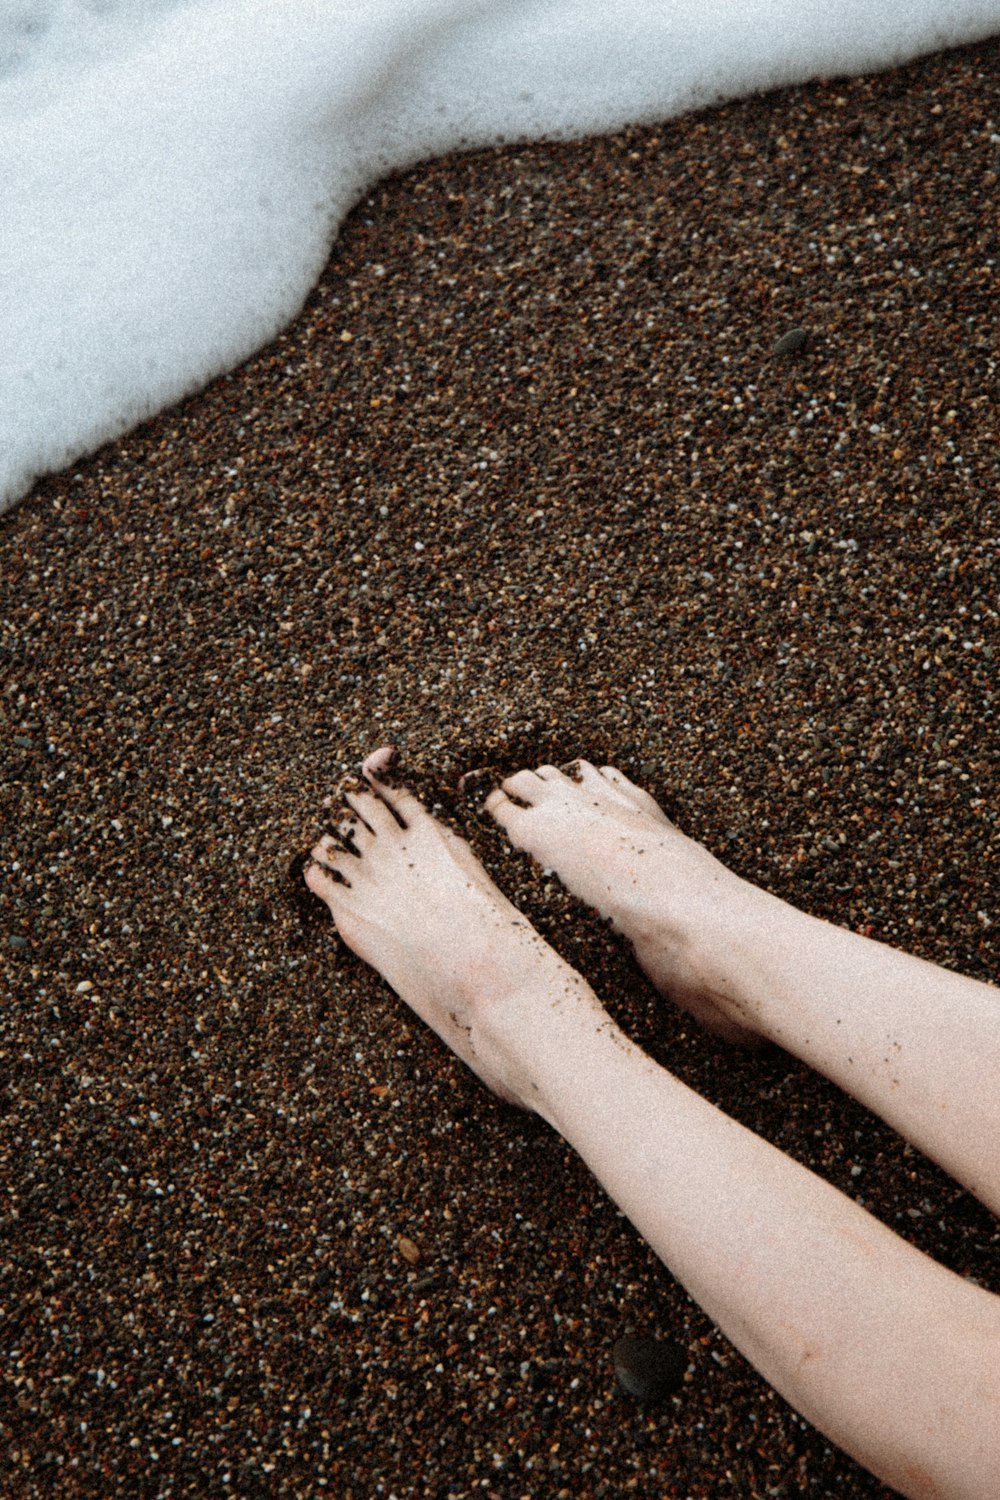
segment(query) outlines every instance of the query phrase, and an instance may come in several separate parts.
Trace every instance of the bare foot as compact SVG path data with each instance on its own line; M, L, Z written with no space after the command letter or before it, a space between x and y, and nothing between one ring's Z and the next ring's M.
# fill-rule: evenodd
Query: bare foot
M327 903L340 936L352 950L377 969L400 996L502 1099L531 1109L532 1083L523 1058L529 1049L511 1044L545 1014L532 1008L572 997L600 1007L582 979L552 950L492 882L466 843L430 816L412 792L390 787L381 780L393 752L385 748L368 757L362 770L371 790L345 794L338 839L327 835L316 845L304 877L309 888Z
M612 923L632 944L641 967L655 985L703 1023L730 1041L751 1042L758 1036L752 1019L744 1010L717 957L726 944L727 917L744 906L754 891L671 823L652 798L612 767L597 768L580 760L573 778L549 764L514 774L488 796L484 805L513 842L544 866L554 869L568 888Z

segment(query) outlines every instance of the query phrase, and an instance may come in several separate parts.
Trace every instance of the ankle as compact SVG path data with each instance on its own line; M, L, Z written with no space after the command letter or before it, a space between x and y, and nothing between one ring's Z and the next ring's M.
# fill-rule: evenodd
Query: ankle
M766 932L773 927L780 902L728 870L699 846L694 846L686 880L674 874L671 899L639 917L629 931L639 961L655 985L712 1030L731 1041L748 1043L765 1032L762 987L757 978L766 959Z
M590 985L569 966L560 962L560 972L552 972L542 986L527 986L511 992L482 1011L476 1035L477 1043L493 1069L504 1078L508 1092L515 1094L522 1105L551 1121L551 1102L573 1075L573 1057L579 1052L582 1038L599 1030L616 1029Z
M770 1041L779 1040L773 1028L775 1005L782 1010L774 979L775 956L787 945L789 924L801 919L803 915L777 897L745 881L738 880L716 907L712 923L704 927L700 935L697 961L708 991L713 995L718 1006L734 1024Z

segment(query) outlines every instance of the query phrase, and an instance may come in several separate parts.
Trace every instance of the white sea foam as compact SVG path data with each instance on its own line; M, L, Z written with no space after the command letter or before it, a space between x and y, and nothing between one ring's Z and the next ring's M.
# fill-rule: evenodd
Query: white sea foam
M340 222L365 188L386 171L454 148L510 139L602 132L810 77L864 72L1000 32L999 0L639 0L0 0L0 509L16 500L40 474L64 466L243 360L290 322L316 280Z

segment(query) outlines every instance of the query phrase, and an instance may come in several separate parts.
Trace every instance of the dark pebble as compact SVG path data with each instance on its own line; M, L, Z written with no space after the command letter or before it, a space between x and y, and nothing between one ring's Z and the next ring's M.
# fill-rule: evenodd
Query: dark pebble
M808 340L808 334L806 330L797 326L786 333L774 344L772 354L777 357L786 357L800 351Z
M8 943L11 949L19 951L28 948L28 939L20 935L12 933L8 935Z
M686 1351L676 1344L649 1337L624 1336L615 1343L613 1352L614 1370L620 1386L627 1394L642 1402L659 1401L671 1394L681 1385L688 1362Z

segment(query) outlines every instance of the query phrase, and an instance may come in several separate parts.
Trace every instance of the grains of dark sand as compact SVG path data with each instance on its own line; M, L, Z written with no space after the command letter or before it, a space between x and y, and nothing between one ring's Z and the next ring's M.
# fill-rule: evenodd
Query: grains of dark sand
M997 975L997 199L1000 51L990 44L868 80L824 83L592 143L522 147L441 161L380 186L356 211L296 325L231 377L54 479L0 522L0 907L5 1497L442 1496L880 1496L881 1488L786 1408L688 1300L560 1142L540 1125L495 1103L292 896L287 870L323 819L322 799L376 742L397 740L422 793L458 825L544 934L592 979L630 1032L688 1081L956 1270L1000 1291L998 1226L981 1207L868 1114L785 1055L738 1056L657 1001L610 935L504 843L454 788L459 770L586 756L618 762L737 870L810 910L984 978ZM617 1391L610 1351L627 1326L680 1343L692 1366L681 1393L647 1410ZM810 336L792 359L774 359L775 341L797 326Z

